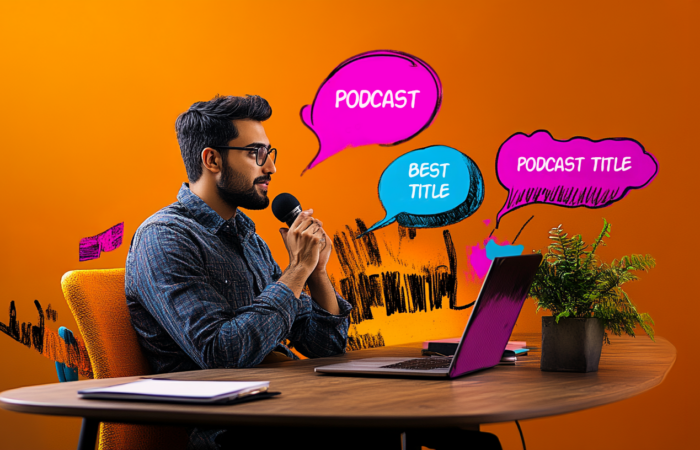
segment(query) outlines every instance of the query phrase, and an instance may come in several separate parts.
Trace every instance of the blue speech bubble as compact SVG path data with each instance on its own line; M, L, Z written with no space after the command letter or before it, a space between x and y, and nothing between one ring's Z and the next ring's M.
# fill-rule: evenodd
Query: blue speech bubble
M379 197L386 212L386 217L372 226L358 237L397 221L403 227L419 228L440 227L456 223L470 216L480 207L484 197L484 184L482 175L476 163L466 155L453 148L445 146L432 146L410 152L398 158L387 167L381 176L378 188Z

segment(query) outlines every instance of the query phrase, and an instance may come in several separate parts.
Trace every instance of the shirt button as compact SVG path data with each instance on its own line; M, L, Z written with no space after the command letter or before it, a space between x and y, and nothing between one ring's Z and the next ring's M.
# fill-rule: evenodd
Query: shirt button
M226 285L228 282L228 280L225 280Z

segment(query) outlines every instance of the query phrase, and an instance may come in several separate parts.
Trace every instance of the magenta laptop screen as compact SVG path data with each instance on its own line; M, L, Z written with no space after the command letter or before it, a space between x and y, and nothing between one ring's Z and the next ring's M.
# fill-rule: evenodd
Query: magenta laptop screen
M512 332L542 257L540 254L495 258L485 280L452 365L449 376L454 377L478 370L492 367L498 364Z

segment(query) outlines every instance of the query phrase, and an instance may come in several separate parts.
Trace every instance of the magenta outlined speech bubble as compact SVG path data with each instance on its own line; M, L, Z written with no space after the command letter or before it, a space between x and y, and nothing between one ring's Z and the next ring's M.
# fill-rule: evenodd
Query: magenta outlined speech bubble
M631 138L610 138L597 141L582 137L575 137L565 141L555 140L547 130L539 130L528 136L523 133L515 133L500 146L496 161L496 172L500 184L509 191L507 200L497 216L496 229L504 215L518 208L535 203L544 203L567 207L578 207L599 208L608 206L624 198L631 189L640 189L648 185L658 174L658 163L655 157L646 151L640 143Z
M311 169L326 159L349 147L377 144L390 146L404 142L414 137L430 125L439 111L442 98L442 87L438 75L428 64L416 57L405 53L387 50L380 50L360 54L345 61L333 70L320 87L312 105L306 105L301 110L301 118L304 124L314 132L319 141L319 151L305 170Z

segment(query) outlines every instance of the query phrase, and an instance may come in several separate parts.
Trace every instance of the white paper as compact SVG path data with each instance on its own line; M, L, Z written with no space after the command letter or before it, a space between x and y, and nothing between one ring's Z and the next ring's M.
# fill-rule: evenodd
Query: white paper
M269 386L269 381L257 382L215 381L186 381L151 379L145 379L129 383L103 388L98 388L81 391L81 393L88 393L136 395L168 397L182 397L204 399L213 398L257 388Z

